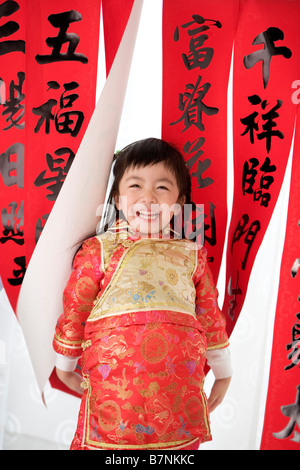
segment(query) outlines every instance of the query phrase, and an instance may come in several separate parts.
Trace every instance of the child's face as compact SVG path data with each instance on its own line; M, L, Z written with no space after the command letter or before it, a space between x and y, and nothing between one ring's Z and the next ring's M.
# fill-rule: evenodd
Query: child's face
M137 231L143 235L160 233L164 228L168 227L173 215L179 212L184 201L184 196L179 202L179 190L175 176L162 162L151 166L131 168L126 170L119 184L119 193L115 198L117 208L122 211L128 223Z

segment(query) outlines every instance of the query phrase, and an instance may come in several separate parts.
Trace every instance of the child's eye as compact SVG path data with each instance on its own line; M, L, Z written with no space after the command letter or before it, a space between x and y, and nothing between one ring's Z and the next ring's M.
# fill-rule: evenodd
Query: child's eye
M159 189L168 190L168 188L164 186L162 186L162 185L157 188Z
M130 188L140 188L140 185L136 184L132 184L131 186L130 184Z

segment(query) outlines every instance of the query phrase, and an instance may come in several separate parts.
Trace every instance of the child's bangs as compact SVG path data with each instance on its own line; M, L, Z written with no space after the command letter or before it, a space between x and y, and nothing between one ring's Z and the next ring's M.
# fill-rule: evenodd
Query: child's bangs
M141 168L154 165L159 163L163 163L167 169L171 171L175 175L181 195L186 195L189 188L189 181L190 179L188 171L181 153L175 148L168 143L159 139L153 138L148 138L129 145L122 150L118 155L116 160L115 173L116 182L118 183L126 170L130 168Z

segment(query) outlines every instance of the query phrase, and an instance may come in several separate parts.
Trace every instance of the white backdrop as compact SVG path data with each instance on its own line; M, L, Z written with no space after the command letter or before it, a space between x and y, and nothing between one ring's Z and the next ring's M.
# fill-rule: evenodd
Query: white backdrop
M229 390L223 402L211 415L213 441L200 446L204 450L250 450L259 449L268 381L268 377L281 257L284 239L288 200L291 162L290 158L282 190L270 224L254 265L244 306L230 339L232 351L234 374ZM5 293L0 285L0 449L68 449L75 430L79 405L78 399L47 386L45 392L47 408L42 403L21 329L11 309ZM162 0L144 0L144 5L117 145L118 150L133 141L150 136L160 137L161 129L161 16ZM228 199L229 221L233 189L232 181L231 79L228 94ZM101 30L97 94L99 97L105 78L102 34ZM223 259L218 285L221 306L225 288L225 268ZM209 372L205 388L209 392L214 377Z

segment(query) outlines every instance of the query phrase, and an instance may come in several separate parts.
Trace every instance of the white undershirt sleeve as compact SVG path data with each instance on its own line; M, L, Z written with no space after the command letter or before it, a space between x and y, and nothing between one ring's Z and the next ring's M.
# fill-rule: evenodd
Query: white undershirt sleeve
M206 351L207 363L211 368L216 379L226 378L232 376L233 371L231 361L231 355L229 347L211 350Z
M56 353L56 359L55 366L59 369L66 372L70 372L75 370L77 364L78 358L79 357L75 358L62 355L63 354Z

